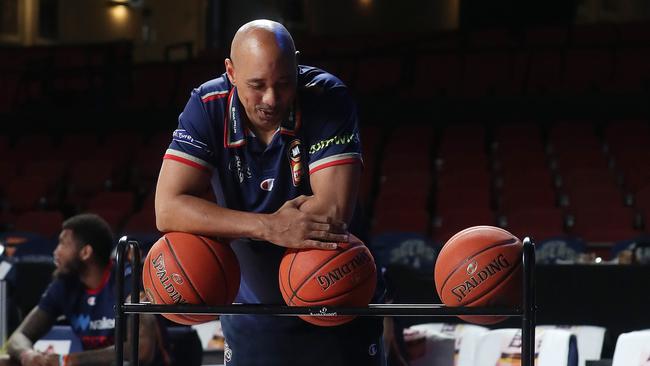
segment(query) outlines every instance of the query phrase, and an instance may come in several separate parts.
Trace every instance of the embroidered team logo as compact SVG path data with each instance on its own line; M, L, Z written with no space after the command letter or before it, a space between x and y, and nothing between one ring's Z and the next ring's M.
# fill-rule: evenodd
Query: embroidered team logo
M302 164L301 160L302 152L302 146L300 140L296 139L289 144L288 155L292 177L292 181L294 186L296 187L300 185L302 178Z

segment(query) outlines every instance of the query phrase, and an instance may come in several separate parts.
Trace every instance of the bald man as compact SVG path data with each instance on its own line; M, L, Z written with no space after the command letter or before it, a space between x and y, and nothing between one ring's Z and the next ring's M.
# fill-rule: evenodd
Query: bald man
M266 20L256 20L242 26L233 38L230 57L225 60L226 73L195 88L179 119L179 124L163 160L156 191L156 219L159 230L189 232L208 236L233 238L232 246L240 263L242 276L237 301L245 303L284 304L277 280L279 263L286 248L308 248L335 249L338 242L347 242L350 232L363 238L355 209L362 162L356 108L344 84L337 78L321 70L297 64L295 47L291 35L280 23ZM385 361L381 339L381 319L361 317L347 324L336 327L316 327L296 317L248 316L222 316L222 323L226 340L225 365L383 365ZM201 197L211 184L217 203Z

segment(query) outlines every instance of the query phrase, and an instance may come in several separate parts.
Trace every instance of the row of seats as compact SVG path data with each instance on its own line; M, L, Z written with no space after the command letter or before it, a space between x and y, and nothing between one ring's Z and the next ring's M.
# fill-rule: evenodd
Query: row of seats
M650 210L650 175L643 164L650 155L650 125L643 119L602 124L575 122L496 124L413 125L406 128L363 126L362 131L365 170L362 179L360 197L370 218L373 234L389 231L408 231L425 233L442 242L462 228L476 224L502 225L520 236L532 235L538 239L567 234L579 236L589 242L613 242L638 236L646 229L646 219ZM43 209L61 212L64 216L88 210L104 214L118 233L130 217L148 223L153 222L153 189L163 153L169 141L168 131L147 137L132 131L98 137L94 135L71 135L56 139L40 135L0 138L0 153L9 158L0 163L0 169L13 179L0 182L0 221L6 225L18 223L18 228L24 228L25 219L16 221L24 212ZM42 146L47 156L31 146Z
M520 236L531 235L539 239L567 234L580 236L590 242L612 242L640 235L645 228L645 220L650 208L650 179L643 164L650 151L647 147L650 140L650 128L647 121L617 121L602 125L572 122L556 122L547 126L535 123L501 124L488 128L481 124L454 124L438 129L428 126L398 128L385 136L386 144L377 143L377 130L361 136L366 145L364 156L384 156L378 164L371 158L362 183L362 196L372 209L375 233L392 230L399 231L431 232L435 239L443 242L455 232L474 223L504 226Z
M489 329L479 326L468 324L427 323L412 326L404 330L405 343L410 365L449 366L487 366L520 364L522 356L521 346L522 342L521 329ZM613 359L600 359L606 336L606 329L598 326L536 326L535 364L539 366L586 366L588 362L601 361L600 365L607 364L613 366L644 365L650 360L650 330L629 332L619 335L615 347Z
M642 36L633 37L627 29L620 31L615 27L605 25L598 27L574 28L529 29L523 36L514 36L505 29L475 33L447 33L417 37L405 36L392 38L373 49L372 42L354 42L355 49L348 48L349 39L339 38L328 40L337 47L320 47L328 52L310 49L310 45L329 41L322 39L307 39L298 42L298 48L304 46L303 62L320 66L342 78L360 96L374 96L378 94L420 99L443 95L469 97L550 93L582 93L598 90L615 93L624 92L647 92L650 85L650 74L645 66L650 60L650 47ZM34 102L47 101L69 106L84 103L109 103L111 108L135 110L183 108L191 89L223 72L223 57L210 56L178 63L152 63L132 65L129 49L119 44L106 46L105 52L97 45L3 49L0 59L11 60L0 62L0 94L0 112L10 112ZM102 54L117 54L111 58L102 59ZM637 25L631 25L631 30L643 29ZM359 50L358 44L367 44L366 48ZM121 62L111 63L105 59L115 59Z

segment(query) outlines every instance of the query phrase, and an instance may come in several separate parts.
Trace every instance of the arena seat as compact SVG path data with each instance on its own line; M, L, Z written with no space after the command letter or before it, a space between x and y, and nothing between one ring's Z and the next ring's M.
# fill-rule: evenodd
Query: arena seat
M530 236L536 240L540 240L564 234L564 229L565 221L564 212L558 208L544 208L531 203L527 209L514 210L505 215L506 224L505 228L517 237L522 239L526 236Z
M488 328L476 325L459 323L455 324L451 323L426 323L413 325L407 329L411 330L432 331L453 337L455 339L454 356L454 366L474 366L476 361L474 359L477 343L480 337L488 331Z
M624 207L616 208L612 207L599 207L595 210L588 210L578 211L572 208L571 211L575 218L575 224L570 230L571 234L581 236L585 241L592 242L610 243L618 241L637 237L641 233L633 227L635 222L634 211L630 208Z
M576 93L584 93L585 91L598 90L609 84L613 68L613 52L608 48L572 48L567 51L565 72L564 75L564 86L570 91Z
M598 23L596 24L583 24L573 27L570 32L570 41L573 46L581 47L582 46L598 46L603 47L612 46L617 41L618 31L614 24L604 23Z
M541 325L536 327L536 330L543 331L547 329L561 329L569 331L576 336L578 354L579 358L578 366L585 366L587 361L600 360L605 339L606 333L606 328L598 326L586 325Z
M493 212L486 206L480 206L476 205L473 207L469 206L456 208L449 208L443 211L438 210L434 222L433 239L438 242L443 243L447 241L452 236L458 232L470 226L485 225L489 225L493 226L496 224Z
M568 28L564 26L544 26L542 27L531 27L525 30L525 42L526 46L531 47L554 46L564 46L568 41Z
M33 210L46 205L49 191L48 183L43 179L32 177L18 177L12 179L5 188L5 196L9 209L14 212L22 212L30 210Z
M454 345L455 341L453 336L434 331L427 329L414 329L408 328L404 330L404 340L406 351L406 357L410 366L454 366Z
M30 232L37 233L49 238L56 238L61 229L63 221L63 215L58 211L27 211L17 216L14 226L14 231Z
M561 48L541 48L539 49L534 49L530 51L530 59L528 75L525 89L527 94L546 94L554 92L559 89L561 83L561 79L563 68L563 53Z
M355 90L363 96L380 95L393 95L397 92L402 81L402 62L400 57L390 56L379 56L375 57L364 57L358 61L357 68L355 86Z
M457 96L459 92L462 68L461 60L458 54L454 52L441 52L437 53L426 53L415 55L414 78L413 85L409 92L414 99L428 99L437 96Z
M624 46L617 48L615 64L613 74L609 86L609 90L621 93L636 93L646 91L650 88L650 72L646 66L650 63L650 49L647 45L641 46L633 45L635 46Z
M646 330L642 331L635 331L621 334L618 338L616 344L612 362L612 366L644 365L650 362L650 330Z
M462 95L468 97L482 97L488 95L507 95L512 94L510 77L511 73L511 57L508 52L503 50L492 52L474 52L466 54L465 59L465 67L462 79Z
M495 366L501 359L504 362L511 362L514 360L521 359L521 346L522 340L521 329L495 329L487 332L480 337L477 343L475 358L476 361L475 366ZM535 350L537 366L578 366L578 355L576 337L570 331L555 329L549 329L543 331L537 332Z

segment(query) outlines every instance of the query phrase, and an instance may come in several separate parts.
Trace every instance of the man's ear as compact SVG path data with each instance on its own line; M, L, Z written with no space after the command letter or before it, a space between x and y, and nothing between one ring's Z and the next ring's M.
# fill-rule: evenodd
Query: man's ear
M79 253L79 256L81 260L85 261L89 260L92 256L94 252L92 246L88 244L84 244Z
M227 76L231 84L236 85L235 71L233 63L231 59L227 58L226 58L224 62Z

